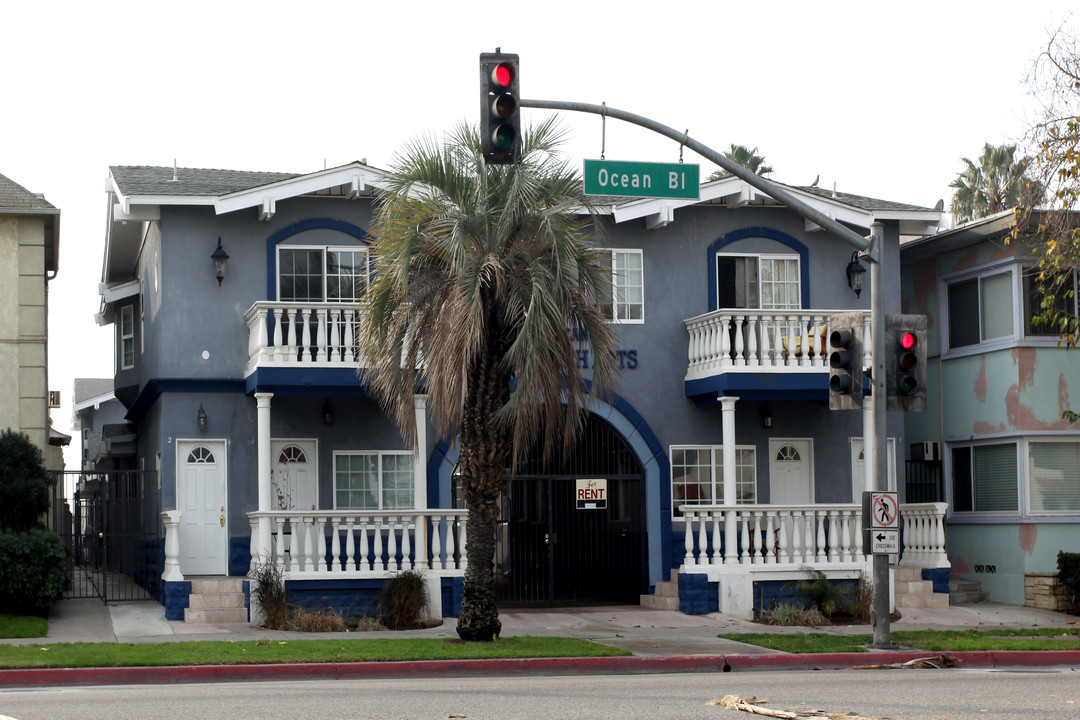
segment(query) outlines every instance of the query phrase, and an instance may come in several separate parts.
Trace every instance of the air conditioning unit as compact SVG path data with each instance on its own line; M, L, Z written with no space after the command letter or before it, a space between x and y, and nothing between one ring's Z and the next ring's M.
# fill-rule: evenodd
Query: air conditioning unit
M920 442L912 444L912 460L931 461L941 461L941 451L940 442L936 441Z

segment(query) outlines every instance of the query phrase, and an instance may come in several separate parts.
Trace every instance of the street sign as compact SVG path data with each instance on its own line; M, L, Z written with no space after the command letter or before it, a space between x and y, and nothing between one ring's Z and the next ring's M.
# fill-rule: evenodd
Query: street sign
M892 530L874 529L870 531L871 537L870 550L870 554L875 555L879 555L897 554L900 552L899 543L899 530Z
M699 199L699 166L695 164L634 162L598 160L584 160L584 190L587 195L692 199Z
M607 509L607 479L576 479L576 508L580 510Z
M871 495L871 519L870 528L898 530L899 526L898 493L886 491L873 491Z

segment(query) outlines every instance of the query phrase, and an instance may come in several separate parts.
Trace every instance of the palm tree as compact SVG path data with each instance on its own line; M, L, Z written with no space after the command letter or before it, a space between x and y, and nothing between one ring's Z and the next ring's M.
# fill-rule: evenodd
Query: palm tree
M954 192L950 209L957 221L962 222L983 217L1020 206L1031 206L1043 201L1044 187L1038 182L1027 177L1026 172L1032 158L1025 156L1018 160L1015 159L1016 145L993 146L987 142L977 164L966 158L962 158L965 168L950 185Z
M724 157L738 164L759 175L766 175L773 172L773 167L764 164L765 159L759 152L757 147L750 149L743 145L731 144L728 150L723 152ZM709 181L730 177L732 173L722 170L717 170L710 174Z
M413 143L395 161L378 202L372 246L379 272L365 298L364 355L361 364L375 394L394 417L407 440L415 443L413 394L421 386L428 394L428 407L439 436L459 441L459 467L467 513L467 570L458 633L465 640L495 640L502 629L495 603L493 568L496 523L507 471L540 440L546 456L568 451L585 421L589 395L608 396L617 370L615 337L596 301L611 301L612 285L606 257L591 245L589 231L597 227L577 172L571 170L557 149L565 133L550 119L523 133L520 157L513 165L485 165L476 129L460 126L442 147L430 140ZM582 380L569 328L589 338L595 359L591 385Z

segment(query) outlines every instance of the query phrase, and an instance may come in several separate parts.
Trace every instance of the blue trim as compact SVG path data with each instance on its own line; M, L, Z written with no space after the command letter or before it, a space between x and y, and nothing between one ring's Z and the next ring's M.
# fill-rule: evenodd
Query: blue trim
M707 249L707 260L709 264L709 296L707 306L710 311L718 310L716 262L716 255L720 249L734 242L748 238L760 237L775 240L795 250L800 257L801 307L810 308L810 296L809 251L807 245L784 233L767 227L749 227L730 232L714 241Z
M189 597L191 593L191 581L162 581L160 587L160 594L159 599L165 610L166 620L184 620L184 610L189 606Z
M276 246L294 235L314 229L327 229L342 232L355 238L365 245L370 245L372 238L363 228L341 220L332 218L309 218L286 227L270 235L267 240L267 300L277 300L276 289Z
M327 389L333 389L336 397L370 397L364 385L364 378L351 368L318 368L299 364L294 367L284 368L275 367L257 369L247 377L244 390L249 396L257 392L272 392L279 397L300 397L325 395Z
M228 378L151 378L142 388L126 414L125 419L136 422L155 404L161 394L166 392L187 393L245 393L245 381Z
M695 380L684 381L685 395L699 406L717 403L719 396L733 395L745 400L814 400L827 401L829 397L829 374L825 372L801 373L735 373L729 372Z

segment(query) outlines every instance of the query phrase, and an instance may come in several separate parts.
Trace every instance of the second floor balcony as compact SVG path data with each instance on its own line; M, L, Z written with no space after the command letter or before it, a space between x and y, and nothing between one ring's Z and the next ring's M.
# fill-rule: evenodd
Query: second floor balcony
M262 368L329 369L357 369L359 312L354 304L317 302L260 301L252 305L245 315L248 332L248 358L245 377Z
M727 392L746 397L775 398L785 397L828 398L830 316L846 310L800 309L772 310L725 308L684 320L689 335L687 372L684 378L687 396L700 403L708 402ZM864 366L869 364L870 312L863 312Z

